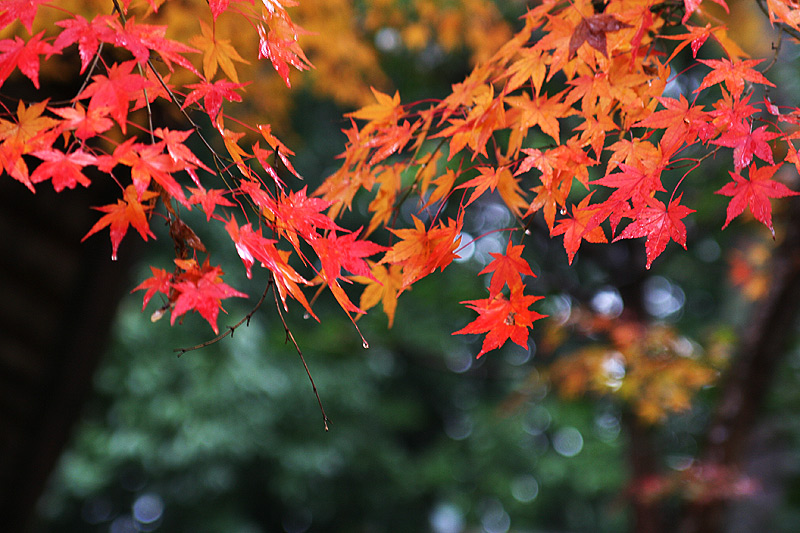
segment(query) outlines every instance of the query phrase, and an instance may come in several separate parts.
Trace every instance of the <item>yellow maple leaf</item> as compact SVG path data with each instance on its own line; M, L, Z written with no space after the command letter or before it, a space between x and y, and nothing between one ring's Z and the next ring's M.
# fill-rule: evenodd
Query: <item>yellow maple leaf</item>
M376 124L391 123L396 122L398 117L402 115L403 111L400 102L399 92L395 92L394 96L390 96L379 91L372 87L370 87L378 103L367 105L356 111L348 114L346 116L369 121Z
M230 40L217 38L213 29L200 20L201 30L201 35L195 35L190 40L191 45L203 51L203 73L210 82L213 79L220 67L230 80L235 83L239 83L238 75L233 61L249 64L249 62L241 57L233 46L231 45Z
M401 290L403 285L402 272L402 267L396 264L390 265L388 268L380 264L369 262L374 280L363 276L354 276L352 280L366 285L359 302L359 306L364 312L381 302L384 311L388 318L388 327L391 328L393 324L397 303L398 294Z

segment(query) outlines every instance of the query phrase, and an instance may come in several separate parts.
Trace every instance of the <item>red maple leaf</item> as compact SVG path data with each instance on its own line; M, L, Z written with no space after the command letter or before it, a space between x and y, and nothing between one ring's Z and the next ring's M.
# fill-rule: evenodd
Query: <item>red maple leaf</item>
M194 170L196 166L210 173L214 173L211 169L199 159L195 155L183 142L194 132L192 130L182 131L177 131L164 128L156 128L153 133L157 137L163 140L168 153L177 168L182 168L187 171L198 186L199 180Z
M217 205L226 206L236 206L223 196L227 191L217 189L193 188L189 187L188 189L192 194L189 200L189 204L200 204L207 216L209 222Z
M512 292L522 289L523 284L521 275L525 274L535 277L527 261L521 258L521 254L524 249L524 245L513 245L509 240L506 250L504 254L496 253L489 253L494 258L484 269L479 272L479 275L493 272L489 288L490 297L499 294L506 283Z
M58 108L48 108L50 111L64 119L60 126L66 130L74 130L75 135L78 139L85 140L105 131L113 127L113 121L107 117L109 109L103 108L98 108L87 110L79 103L76 103L74 107Z
M703 0L684 0L685 12L681 22L685 24L693 12L698 9L702 1ZM724 8L727 13L730 12L725 0L712 0Z
M151 180L155 180L168 194L181 203L188 206L189 204L180 185L170 173L183 169L176 166L173 160L169 155L164 153L164 141L154 144L135 143L135 138L131 138L117 146L111 156L98 156L98 168L102 171L110 171L115 165L120 164L130 167L131 177L140 199L150 185Z
M78 49L81 60L81 66L80 73L83 73L97 52L103 35L108 33L109 29L104 21L111 15L101 15L96 17L90 22L80 15L75 15L74 18L57 21L56 25L64 28L55 39L54 46L59 50L76 43L78 44Z
M694 92L696 93L716 84L723 83L729 92L735 96L739 96L743 91L745 81L768 85L773 87L776 86L766 78L759 72L751 68L764 61L763 59L733 61L723 58L719 60L708 60L698 59L698 61L712 68L711 72L705 76L700 85Z
M131 225L135 228L143 239L147 241L148 237L156 238L149 227L146 211L150 210L151 206L144 206L140 201L146 201L159 195L153 191L145 191L140 199L133 185L129 185L125 190L122 199L117 200L117 203L93 208L107 214L100 218L83 238L82 242L93 234L110 225L110 235L112 246L112 260L116 260L119 245Z
M616 189L609 199L613 201L630 199L637 200L648 198L656 191L665 192L661 180L661 167L650 170L622 163L617 164L621 172L609 174L602 178L589 182L594 185L601 185Z
M130 292L134 292L147 289L143 299L143 311L153 296L159 292L169 296L172 286L173 274L161 269L150 266L153 276L145 280Z
M710 142L713 144L733 148L733 155L735 172L740 172L742 168L747 167L751 164L754 155L768 163L774 164L772 149L767 142L778 137L778 133L766 131L767 125L762 126L753 131L750 123L741 123L734 127L730 128L718 138Z
M137 62L142 64L149 60L151 51L156 51L169 69L173 71L172 61L194 73L200 75L192 63L180 54L185 53L196 53L200 51L179 42L165 38L167 26L161 26L137 23L134 17L127 19L123 24L116 14L102 19L111 31L102 31L98 33L102 40L126 49L132 54Z
M593 227L588 227L594 214L598 211L597 206L588 206L592 193L590 193L576 206L572 205L572 216L559 220L559 224L551 231L551 236L564 235L564 246L568 256L568 260L570 265L583 240L592 243L604 243L608 242L603 230L598 224Z
M328 285L341 307L347 311L359 313L365 312L354 305L346 295L337 280L342 278L341 273L342 269L354 275L374 279L372 272L365 258L389 249L366 240L357 240L360 229L340 237L333 231L325 237L315 239L309 242L319 258L321 263L320 276Z
M259 43L259 59L268 57L288 88L292 86L289 77L289 65L293 66L300 71L314 67L307 58L297 42L297 35L305 32L291 21L285 11L281 8L273 11L269 21L270 29L266 30L263 25L258 25Z
M242 88L252 82L240 83L236 83L226 80L218 80L217 82L211 83L207 81L203 81L199 83L186 85L187 88L193 89L187 96L182 107L184 108L198 101L202 98L205 112L215 121L217 116L221 110L223 99L230 101L241 102L243 98L234 90Z
M615 238L613 242L623 239L630 238L647 237L646 243L647 267L649 269L652 263L664 250L669 241L673 240L686 249L686 229L681 219L696 211L680 204L681 195L666 206L654 198L647 198L647 206L632 211L627 217L635 217L633 221Z
M230 287L221 280L222 270L218 267L209 267L207 262L203 267L199 278L173 282L172 287L177 294L171 316L171 325L179 317L191 310L198 312L211 326L215 333L218 333L217 320L219 312L222 308L220 300L232 297L240 297L247 298L247 295Z
M416 228L388 229L400 239L384 257L379 263L401 264L403 268L403 289L432 272L437 268L443 269L458 257L455 252L460 242L462 221L449 220L447 225L440 221L438 227L433 226L426 230L423 222L413 215L411 215Z
M49 0L5 0L0 7L0 29L2 29L15 20L20 20L30 34L32 32L32 25L39 5Z
M691 105L684 96L680 95L678 100L661 96L656 99L663 105L665 109L657 111L632 126L636 127L665 128L661 140L662 151L667 157L677 151L684 142L688 145L693 144L699 135L705 141L714 129L708 125L710 115L699 105Z
M297 284L308 284L308 281L298 274L287 262L290 252L278 251L273 244L277 241L263 237L260 230L254 231L249 223L239 227L233 215L226 225L226 229L235 245L237 252L246 268L248 278L252 277L251 267L257 259L263 267L271 271L285 309L287 308L286 297L288 293L302 305L311 316L317 318L311 309L310 305Z
M48 57L59 51L48 43L40 41L45 32L43 31L25 41L18 36L13 39L6 39L0 40L0 87L14 70L17 66L22 73L32 81L35 87L39 90L39 82L38 77L40 60L39 56L44 54Z
M297 247L297 234L307 240L316 238L316 229L331 230L344 230L322 211L330 207L331 202L318 198L309 198L306 194L306 186L298 192L292 191L275 203L272 213L275 220L276 229L280 232Z
M749 207L756 219L768 227L774 236L774 231L772 223L770 198L781 198L800 194L789 189L785 184L771 180L774 174L782 164L758 168L750 167L748 180L737 173L728 171L734 181L728 183L715 193L732 197L727 208L727 217L723 229L736 217L744 211L745 207Z
M33 155L43 160L30 176L30 182L37 183L52 178L52 183L55 191L59 192L66 188L73 189L78 182L85 187L89 186L91 182L82 172L83 167L94 164L96 157L80 149L67 154L59 150L49 149L32 152Z
M148 80L140 75L131 73L137 62L131 60L119 64L115 63L109 67L108 76L96 75L92 77L93 82L75 97L75 101L90 97L89 110L104 109L115 119L124 133L126 129L126 123L130 100L136 98L139 92L148 85Z
M511 292L510 299L501 293L485 299L460 302L479 314L478 318L453 334L478 334L488 332L483 342L481 350L477 356L479 358L488 351L501 347L509 339L524 348L528 348L529 331L533 322L546 316L530 310L529 306L542 298L541 296L525 295L520 290Z

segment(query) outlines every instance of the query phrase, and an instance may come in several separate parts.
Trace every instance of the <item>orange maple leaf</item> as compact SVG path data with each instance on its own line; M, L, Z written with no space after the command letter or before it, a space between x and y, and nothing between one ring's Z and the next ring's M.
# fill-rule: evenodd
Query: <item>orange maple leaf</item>
M82 242L92 235L105 227L110 225L110 235L112 246L112 260L117 260L117 253L119 245L131 224L145 241L150 237L156 238L149 227L147 213L153 207L142 205L142 203L158 196L158 193L151 191L144 191L140 197L132 183L125 189L122 199L117 200L117 203L93 208L107 214L100 218L83 238Z
M572 205L572 216L560 220L558 225L551 232L551 236L564 235L564 246L568 256L570 266L575 254L578 250L582 240L592 243L604 243L608 242L602 227L598 226L592 228L587 232L587 226L598 209L588 205L593 192L585 197L577 206Z
M546 316L530 310L529 306L542 298L541 296L524 295L521 290L512 292L510 298L506 298L502 293L485 299L460 302L479 314L479 318L452 334L487 333L481 349L477 356L479 358L488 351L501 347L509 339L524 348L528 348L529 331L533 322Z
M412 215L415 229L391 229L389 230L402 240L396 243L385 255L379 264L398 264L403 266L403 290L421 278L431 273L437 268L444 269L454 258L459 257L454 252L460 242L461 221L449 220L446 226L441 220L438 226L426 230L423 222L416 217Z
M527 261L523 260L521 256L525 246L521 244L514 246L509 239L505 253L502 254L489 252L493 259L484 269L479 272L479 275L493 272L489 288L490 297L500 293L504 285L507 285L512 293L523 288L522 274L529 275L535 277Z
M0 118L0 162L7 173L28 187L31 191L35 192L29 178L27 165L21 156L36 150L48 150L57 134L53 128L58 124L58 120L48 117L40 116L48 104L47 100L33 104L26 108L21 99L18 104L16 123Z

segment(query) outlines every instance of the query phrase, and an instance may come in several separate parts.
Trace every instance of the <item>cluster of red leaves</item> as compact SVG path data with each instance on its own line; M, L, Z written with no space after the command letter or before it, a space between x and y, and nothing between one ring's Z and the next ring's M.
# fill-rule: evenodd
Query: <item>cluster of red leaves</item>
M477 319L454 334L487 333L478 357L489 351L500 347L509 339L527 350L529 331L533 322L545 316L529 309L530 305L543 298L539 296L525 295L522 275L535 276L529 265L521 256L524 246L520 245L515 246L509 241L505 254L491 254L493 259L479 274L493 272L489 287L489 298L462 302L480 315ZM510 293L507 297L502 291L507 285Z
M148 24L142 21L165 6L162 1L148 0L149 10L133 13L130 0L110 14L99 14L89 20L78 14L65 16L55 26L24 39L21 32L0 41L0 88L17 69L39 90L40 62L76 50L85 82L69 105L49 106L47 100L9 110L0 119L0 163L4 172L36 193L36 185L49 179L56 191L90 185L99 175L111 176L121 188L121 198L115 203L95 208L104 213L83 239L109 228L113 260L131 226L146 240L156 237L151 228L152 216L165 216L178 251L174 273L153 267L153 275L136 289L145 289L144 306L159 292L167 301L154 316L170 311L172 322L191 310L198 312L218 332L217 319L222 299L246 296L222 282L222 269L196 257L206 249L195 233L181 218L179 210L199 205L208 220L224 223L249 275L255 260L269 270L284 306L289 295L314 315L299 285L310 283L287 263L292 251L277 249L278 238L286 241L300 254L299 241L310 242L323 266L320 273L346 310L359 311L340 290L341 270L370 275L362 257L379 252L383 247L355 239L359 232L347 233L322 212L330 203L305 196L305 191L287 192L269 158L274 157L293 173L289 149L271 134L269 126L258 127L267 149L255 143L249 152L237 144L242 135L225 128L224 102L242 101L240 92L247 84L239 82L234 62L246 62L226 39L217 38L214 21L231 7L229 0L213 0L207 4L209 24L200 19L197 35L187 44L167 38L168 26ZM235 9L261 37L260 56L268 57L284 82L289 85L289 65L302 70L311 66L295 42L302 29L291 21L286 8L295 4L289 0L265 0L259 8L250 0ZM144 125L131 122L131 112L152 105L160 99L188 113L205 113L214 125L228 153L221 157L199 129L181 131L150 126L147 136L130 132L148 131ZM19 21L30 36L40 9L51 7L39 0L14 0L0 4L0 29ZM265 238L249 223L239 227L233 215L220 209L240 207L246 203L255 207L251 217L273 232L277 239ZM193 134L202 138L215 160L216 173L186 144ZM227 176L226 189L214 188L201 172ZM168 80L179 69L186 83L181 87L172 86ZM268 176L266 182L253 169L252 162L261 166ZM337 238L334 229L345 234ZM214 80L220 70L224 77Z
M153 215L167 218L178 255L174 273L158 269L138 289L146 289L145 304L158 292L164 296L173 321L191 309L201 314L215 329L222 299L243 294L221 282L221 269L195 257L206 250L178 212L199 205L207 219L224 225L249 277L256 262L267 270L284 306L291 297L315 316L301 286L317 283L327 286L345 312L360 314L380 301L392 324L398 295L435 270L446 268L456 256L466 213L495 193L524 229L540 211L551 236L561 236L570 264L584 242L599 243L644 237L647 268L672 241L687 247L686 218L694 211L682 201L704 160L688 154L732 150L732 181L716 192L731 197L724 228L747 208L772 231L771 199L797 194L778 181L786 161L800 168L800 159L793 143L800 110L783 111L767 100L751 104L754 87L773 84L757 69L761 62L744 58L723 27L707 24L700 0L685 0L682 11L662 0L609 0L601 13L591 0L544 0L523 16L524 28L439 102L402 105L400 98L375 91L376 102L351 114L342 166L311 195L288 187L275 168L279 164L293 176L292 153L264 124L256 128L261 138L248 149L239 144L245 134L225 126L225 103L241 101L247 83L239 80L235 63L247 62L228 41L215 35L215 22L224 12L243 16L259 37L258 58L268 58L287 86L291 67L302 70L312 67L296 40L303 31L287 14L293 0L213 0L197 3L209 10L188 44L167 38L168 27L141 22L165 6L163 1L148 0L149 10L134 15L127 0L115 12L86 18L66 15L51 28L32 34L38 9L51 7L42 0L10 0L0 5L0 30L18 20L26 31L0 41L0 88L17 70L38 89L41 62L76 48L85 84L69 105L49 106L47 100L6 111L0 121L0 164L7 174L35 192L35 185L49 179L56 190L91 185L93 175L109 175L120 185L121 200L98 208L104 214L85 237L109 227L113 258L131 225L145 240L154 236L149 224ZM532 276L521 239L493 258L481 273L492 273L488 298L463 302L480 316L457 333L487 333L479 356L510 341L526 346L532 323L543 316L529 309L540 297L525 294L522 275ZM180 131L131 123L130 114L159 100L182 109L194 130ZM362 188L374 193L367 230L347 231L335 222ZM670 63L688 46L694 59L710 38L721 46L723 57L696 60L686 74L673 75ZM769 20L799 30L800 11L791 0L768 0ZM207 114L226 152L218 154L187 113ZM413 228L397 227L399 205L415 197L427 217L413 217ZM664 95L670 81L702 72L704 76L692 94ZM208 146L214 165L206 164L185 144L193 133ZM381 227L389 229L389 248L365 239ZM354 281L365 285L358 307L344 288ZM454 219L441 216L446 202L454 198L458 209ZM303 276L289 262L293 256L311 273ZM680 27L687 31L660 37L664 27ZM169 78L179 69L183 85L173 86ZM785 162L773 160L775 149L787 151ZM226 188L209 186L221 177ZM144 131L150 135L128 135L129 130ZM678 180L674 170L689 167ZM246 218L240 227L234 209Z

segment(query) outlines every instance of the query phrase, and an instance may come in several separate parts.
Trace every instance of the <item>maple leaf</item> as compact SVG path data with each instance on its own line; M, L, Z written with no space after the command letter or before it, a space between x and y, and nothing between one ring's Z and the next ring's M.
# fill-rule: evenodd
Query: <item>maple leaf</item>
M5 0L0 7L0 30L16 20L20 20L30 35L32 32L32 25L37 11L40 4L46 3L49 0Z
M296 192L290 191L288 195L283 195L278 202L272 202L269 214L275 223L276 229L297 247L297 235L306 240L311 240L317 237L316 229L344 231L330 217L322 212L332 205L328 201L317 198L309 198L306 193L307 187Z
M569 172L559 170L551 179L547 180L542 176L542 185L531 188L531 191L537 194L531 203L525 216L542 209L544 218L549 229L552 231L555 221L555 216L558 206L564 207L572 185L573 177Z
M81 140L85 140L110 129L113 125L113 121L107 117L109 108L94 108L87 111L80 103L76 103L74 107L56 108L48 108L50 111L64 119L60 126L67 130L74 130L75 136Z
M495 131L506 127L506 114L502 95L496 98L494 96L494 87L490 85L483 85L474 89L471 95L473 104L466 119L449 118L449 126L432 137L436 138L441 137L450 138L450 150L448 160L452 158L466 146L470 147L475 155L480 154L486 156L486 144L491 136Z
M124 134L126 130L128 109L130 100L136 97L138 93L148 86L148 80L138 74L131 73L137 62L131 60L119 64L115 63L108 68L108 76L98 74L92 77L93 82L75 97L75 101L90 97L88 109L91 111L96 110L106 110L117 122Z
M133 185L129 185L124 191L122 199L117 200L117 203L93 208L106 214L98 220L83 238L82 242L92 235L105 227L110 226L110 235L112 246L112 260L117 260L117 253L119 245L131 224L145 241L150 237L156 238L149 227L146 211L151 210L152 206L145 206L141 204L159 195L155 192L145 191L140 198Z
M762 59L733 61L723 58L719 60L708 60L698 59L697 61L704 64L713 70L705 76L700 85L694 92L697 93L716 84L723 83L732 96L740 96L744 89L744 82L747 81L775 87L776 86L759 72L751 68L759 64L765 60Z
M452 192L457 175L453 170L448 168L445 173L437 178L430 181L430 185L434 185L434 189L423 206L423 209L426 208L443 199ZM421 187L423 197L424 196L426 187Z
M21 155L38 150L48 150L58 132L52 129L59 122L55 119L41 116L47 105L47 100L33 104L26 108L22 100L19 100L17 111L17 122L11 122L0 118L0 162L8 174L28 187L31 191L35 192L29 178L27 165Z
M209 0L209 5L214 21L218 18L218 16L227 10L231 1L238 2L244 2L246 1L251 4L253 3L253 0Z
M252 82L240 83L236 83L226 80L219 80L213 83L205 81L195 84L189 84L185 86L192 90L186 97L182 106L183 109L203 98L204 111L215 121L222 107L223 99L230 101L241 102L243 98L235 91L246 86Z
M454 253L460 242L461 220L457 221L450 219L446 225L440 221L438 227L432 227L426 230L423 222L412 214L415 228L388 229L400 239L385 255L379 263L399 264L403 265L403 290L413 283L438 268L442 270L458 256Z
M289 76L289 64L301 71L314 67L307 58L297 42L297 35L305 32L290 20L283 10L279 11L273 11L273 15L269 21L270 31L265 30L263 25L258 25L259 43L258 59L269 58L277 72L283 80L287 87L291 87Z
M142 64L150 60L150 51L156 51L170 70L174 71L172 61L193 73L200 75L190 61L179 54L199 52L199 51L180 42L165 38L167 26L161 26L137 23L134 17L125 20L123 25L117 15L103 19L111 31L101 33L101 38L105 41L126 49L133 54L136 62Z
M720 28L712 28L710 23L707 23L705 27L700 27L689 25L685 26L688 32L684 34L672 35L661 35L660 38L680 41L665 63L670 63L676 55L687 46L691 45L692 55L695 60L699 50L707 40L713 33Z
M741 169L750 165L754 155L768 163L774 164L772 149L767 142L779 136L776 132L767 132L767 125L762 126L753 131L749 123L740 125L731 128L716 139L711 141L711 143L732 148L734 149L733 154L735 172L739 173Z
M647 237L646 243L647 267L649 269L652 263L664 250L671 239L686 249L686 229L681 219L696 211L680 204L681 194L675 200L670 201L668 206L652 197L647 198L647 206L635 211L635 215L628 214L624 216L636 218L612 241L629 238Z
M628 24L617 20L613 14L596 14L589 17L584 17L575 28L569 41L569 57L573 56L584 42L585 42L608 58L606 37L606 33L618 31L624 28L632 27Z
M464 207L468 206L472 203L488 190L494 191L498 186L502 174L506 173L511 176L510 172L507 167L503 166L497 168L490 166L481 166L476 168L479 175L456 187L456 190L464 188L475 187L470 197Z
M199 185L199 180L193 170L196 166L210 173L214 173L211 169L195 156L193 152L183 143L193 132L192 130L180 131L170 130L166 128L156 128L153 132L154 136L163 140L168 153L176 167L181 167L189 173L195 182Z
M509 77L503 92L508 93L513 91L529 80L533 83L534 94L538 96L545 78L547 66L540 50L536 50L529 48L525 48L520 51L521 57L509 66L504 75Z
M103 16L97 17L90 23L85 18L77 14L73 18L58 21L54 24L64 29L58 35L52 45L59 50L76 43L78 44L78 49L81 60L81 66L80 73L83 73L97 52L99 47L101 36L105 33L106 29L99 23L103 20Z
M39 90L39 82L38 78L40 55L46 55L46 58L59 51L48 43L40 41L45 32L44 30L26 41L17 36L13 39L6 39L0 40L0 87L6 80L17 66L25 76L30 79L35 87Z
M369 166L373 166L382 161L391 155L399 151L412 139L414 126L405 120L401 125L391 125L378 129L373 136L364 146L368 148L375 148L375 152L369 162Z
M800 11L793 2L786 0L767 0L767 4L770 22L774 25L775 22L781 22L787 24L796 30L800 31Z
M226 229L234 244L238 254L245 266L248 278L252 277L251 267L257 259L263 268L267 268L271 273L284 307L288 311L286 297L290 295L301 304L310 315L318 320L317 316L313 312L310 305L298 284L308 285L308 281L297 273L288 263L290 252L278 250L274 245L276 241L263 237L261 230L254 231L249 223L239 227L234 217L232 215L230 221L226 225Z
M210 268L206 262L199 278L173 282L172 287L177 294L171 316L171 325L173 325L176 319L191 310L198 312L211 326L215 333L218 334L217 320L219 312L222 308L220 300L232 297L238 297L247 298L247 295L230 287L221 280L223 273L219 267Z
M237 72L233 62L236 61L248 64L250 63L241 57L234 47L230 44L230 40L217 38L215 35L214 30L202 21L200 21L201 29L201 35L197 36L193 36L190 40L191 44L199 49L203 54L203 73L207 80L212 80L216 74L218 68L221 68L231 81L235 83L239 83Z
M281 141L271 133L271 125L267 124L259 124L258 129L262 136L273 150L275 150L284 166L295 176L300 179L303 179L295 169L292 164L288 156L292 156L296 154Z
M494 296L500 293L504 285L508 285L511 292L521 290L523 286L521 274L529 275L535 277L528 262L522 259L521 255L524 249L524 245L513 245L509 239L505 253L489 253L494 258L484 269L479 272L479 276L493 271L489 289L490 297Z
M360 230L338 237L334 231L323 238L313 239L310 243L321 262L320 276L327 284L343 309L358 313L364 312L354 305L345 294L337 280L341 277L341 270L344 269L352 274L372 279L373 276L365 258L389 249L371 242L357 239Z
M372 278L364 276L354 276L352 280L366 285L359 300L359 308L366 311L381 302L384 313L388 316L388 327L392 328L397 304L398 294L402 289L402 269L400 265L389 265L388 268L382 265L369 262Z
M540 296L524 295L521 290L512 292L508 299L501 293L485 299L460 302L479 314L478 318L453 334L478 334L488 332L483 342L481 350L476 357L479 358L488 351L499 348L509 339L524 348L528 348L529 331L533 322L546 316L530 310L530 305L543 298Z
M665 192L661 180L662 167L657 167L653 169L640 168L645 165L634 166L623 163L618 163L619 172L610 174L589 183L618 189L611 194L610 200L625 200L629 199L640 200L646 200L656 191Z
M146 290L143 300L142 310L143 312L149 302L156 293L161 293L165 295L169 295L172 288L173 274L166 271L166 270L150 266L151 271L153 275L145 280L132 290L131 293L141 290Z
M171 174L175 170L175 164L172 158L163 152L165 144L163 141L155 144L149 144L135 143L135 138L131 138L116 147L110 160L103 160L99 166L100 170L113 168L114 164L122 164L130 167L131 177L141 200L152 180L156 181L169 195L187 207L189 204L180 185Z
M560 220L558 225L551 232L551 236L564 235L564 246L568 256L569 265L571 265L575 254L578 250L582 240L592 243L604 243L608 242L602 227L598 225L593 228L587 229L594 214L598 211L597 207L589 206L589 202L593 192L588 195L576 206L572 205L572 216Z
M403 110L398 90L392 97L371 87L372 92L378 102L375 104L369 104L354 112L348 113L345 116L368 121L377 124L388 124L395 123L402 114Z
M519 112L520 116L514 121L517 128L526 130L532 126L537 125L541 128L542 132L551 137L558 143L560 142L560 128L558 118L566 117L568 107L562 100L563 93L559 93L549 98L543 94L531 100L527 94L525 92L520 96L507 97L506 102Z
M43 160L30 176L30 182L37 183L52 178L52 183L55 191L59 192L66 188L73 189L78 182L85 187L89 186L91 182L82 172L83 167L96 163L96 157L80 149L67 154L59 150L41 150L32 152L33 155Z
M750 167L748 180L737 173L728 171L734 181L728 183L715 193L732 197L727 208L727 217L723 229L736 217L744 211L745 207L749 207L755 218L769 228L774 236L770 198L781 198L800 194L791 190L785 185L771 179L782 164L758 168Z
M222 195L227 192L219 189L215 189L193 188L189 187L188 189L192 194L188 200L190 204L200 204L207 216L209 222L217 205L224 206L228 206L232 207L236 205L228 200Z
M698 136L707 137L709 114L704 110L703 106L691 105L683 95L679 95L679 99L660 97L656 98L664 108L633 124L633 127L664 128L665 130L661 138L662 149L665 154L671 154L677 151L684 143L688 145L694 143Z
M702 1L703 0L684 0L685 13L682 19L682 23L685 24L690 17L692 13L698 9ZM725 1L726 0L711 0L724 8L727 13L730 13L730 11Z
M369 235L378 227L382 224L388 223L392 215L395 211L394 203L401 186L401 175L402 169L400 165L393 165L383 170L376 181L379 188L374 198L368 206L368 211L374 213L370 221L365 235Z

